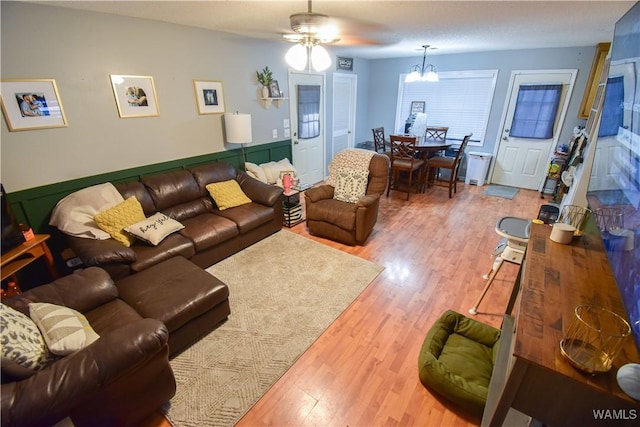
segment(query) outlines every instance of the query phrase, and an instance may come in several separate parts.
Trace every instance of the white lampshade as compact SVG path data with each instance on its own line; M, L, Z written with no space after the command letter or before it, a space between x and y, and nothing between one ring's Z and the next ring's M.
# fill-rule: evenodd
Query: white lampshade
M305 69L307 62L308 58L307 51L306 47L301 44L297 43L289 49L285 56L285 59L288 65L289 65L296 70L301 71Z
M327 69L331 65L331 61L330 57L328 53L324 47L320 45L316 45L311 48L311 61L313 68L317 71L323 71Z
M224 113L226 133L226 139L228 143L246 144L252 142L251 118L250 114L229 113L225 114Z

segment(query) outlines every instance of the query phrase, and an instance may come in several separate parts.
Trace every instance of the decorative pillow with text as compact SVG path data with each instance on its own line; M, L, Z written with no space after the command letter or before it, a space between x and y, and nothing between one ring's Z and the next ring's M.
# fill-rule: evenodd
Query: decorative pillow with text
M126 227L125 226L125 231L144 241L156 246L169 235L184 228L184 225L170 217L162 213L158 212L144 220Z

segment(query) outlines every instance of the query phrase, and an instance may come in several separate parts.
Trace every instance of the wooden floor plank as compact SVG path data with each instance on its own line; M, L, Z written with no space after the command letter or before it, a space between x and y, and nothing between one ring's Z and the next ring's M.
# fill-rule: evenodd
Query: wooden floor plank
M477 426L481 420L462 411L424 388L418 378L417 358L423 340L429 328L444 310L453 309L464 314L476 301L485 283L482 277L492 266L491 253L500 239L494 230L497 220L504 216L535 218L541 205L546 203L535 190L521 190L512 201L483 194L483 187L460 184L456 195L450 200L445 188L430 188L423 194L412 194L408 203L402 193L392 192L389 197L382 197L378 219L374 232L364 246L351 247L310 235L304 223L295 226L291 231L381 265L386 268L353 303L270 389L238 423L239 427L274 426L330 426L343 425L392 426ZM505 263L479 309L478 320L499 327L517 271L517 265ZM169 426L168 422L155 417L147 426Z

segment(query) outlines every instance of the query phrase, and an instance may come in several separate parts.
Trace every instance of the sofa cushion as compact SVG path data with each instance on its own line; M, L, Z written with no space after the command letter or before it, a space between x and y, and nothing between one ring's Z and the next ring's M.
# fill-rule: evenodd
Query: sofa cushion
M230 164L226 163L210 163L189 169L197 183L201 192L201 196L210 196L205 186L214 182L221 182L237 178L238 170Z
M157 319L163 322L171 333L187 323L210 310L220 303L228 299L229 293L227 286L213 276L191 262L181 257L174 257L149 269L135 275L124 278L116 283L121 298L130 305L144 317Z
M211 183L206 186L206 188L215 202L219 210L223 210L249 203L251 203L251 201L242 190L236 179L227 180L227 181Z
M214 214L204 214L188 219L182 222L185 228L178 233L192 241L197 253L235 237L239 235L239 229L236 223L224 217Z
M181 222L189 218L202 214L211 212L214 208L210 195L205 196L173 206L165 208L163 211L166 215L176 220Z
M142 206L145 215L149 215L158 211L155 206L151 196L142 182L138 181L131 181L133 182L121 183L114 183L115 187L125 200L126 199L134 195Z
M144 177L140 180L145 186L154 202L157 211L164 212L171 216L165 209L197 199L201 194L198 185L193 176L189 171L181 170Z
M242 234L243 234L268 222L273 221L274 215L274 208L255 203L251 203L220 211L215 211L214 214L227 218L236 224Z
M144 213L142 207L135 197L133 196L121 203L113 207L98 213L93 217L100 228L108 233L117 241L127 247L131 246L135 238L124 231L125 227L145 219Z
M336 168L334 175L335 184L334 197L337 200L350 203L357 203L361 198L365 196L368 180L369 170L362 170L346 168Z
M58 358L49 352L45 340L34 322L24 314L0 302L0 341L2 370L17 378L27 378L37 371L42 370Z
M333 198L329 199L323 199L311 204L307 204L306 207L307 217L317 221L327 222L345 230L353 230L355 226L356 216L357 204L344 202Z
M182 224L166 215L164 213L158 212L144 220L126 227L125 226L125 231L146 242L156 246L169 235L184 228Z
M190 259L196 252L194 243L189 238L182 235L178 232L170 235L163 240L156 246L145 244L138 244L131 246L136 255L136 259L130 266L132 271L139 272L175 256L180 255Z
M31 318L35 323L43 336L50 352L57 355L64 356L79 350L87 346L98 339L99 337L91 327L85 317L80 313L72 309L63 306L47 303L31 303L29 305Z

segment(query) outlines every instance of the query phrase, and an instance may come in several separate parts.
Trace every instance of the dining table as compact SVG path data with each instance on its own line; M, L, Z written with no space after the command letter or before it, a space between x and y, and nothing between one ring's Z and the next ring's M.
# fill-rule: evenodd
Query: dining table
M417 138L417 142L415 146L416 151L420 154L417 156L425 161L424 169L422 172L426 177L424 184L422 185L421 192L424 192L426 186L430 187L433 180L433 174L436 171L429 171L428 164L428 159L435 156L439 152L449 149L453 144L446 142L447 141L429 139L423 136ZM390 142L389 144L389 148L391 151Z

